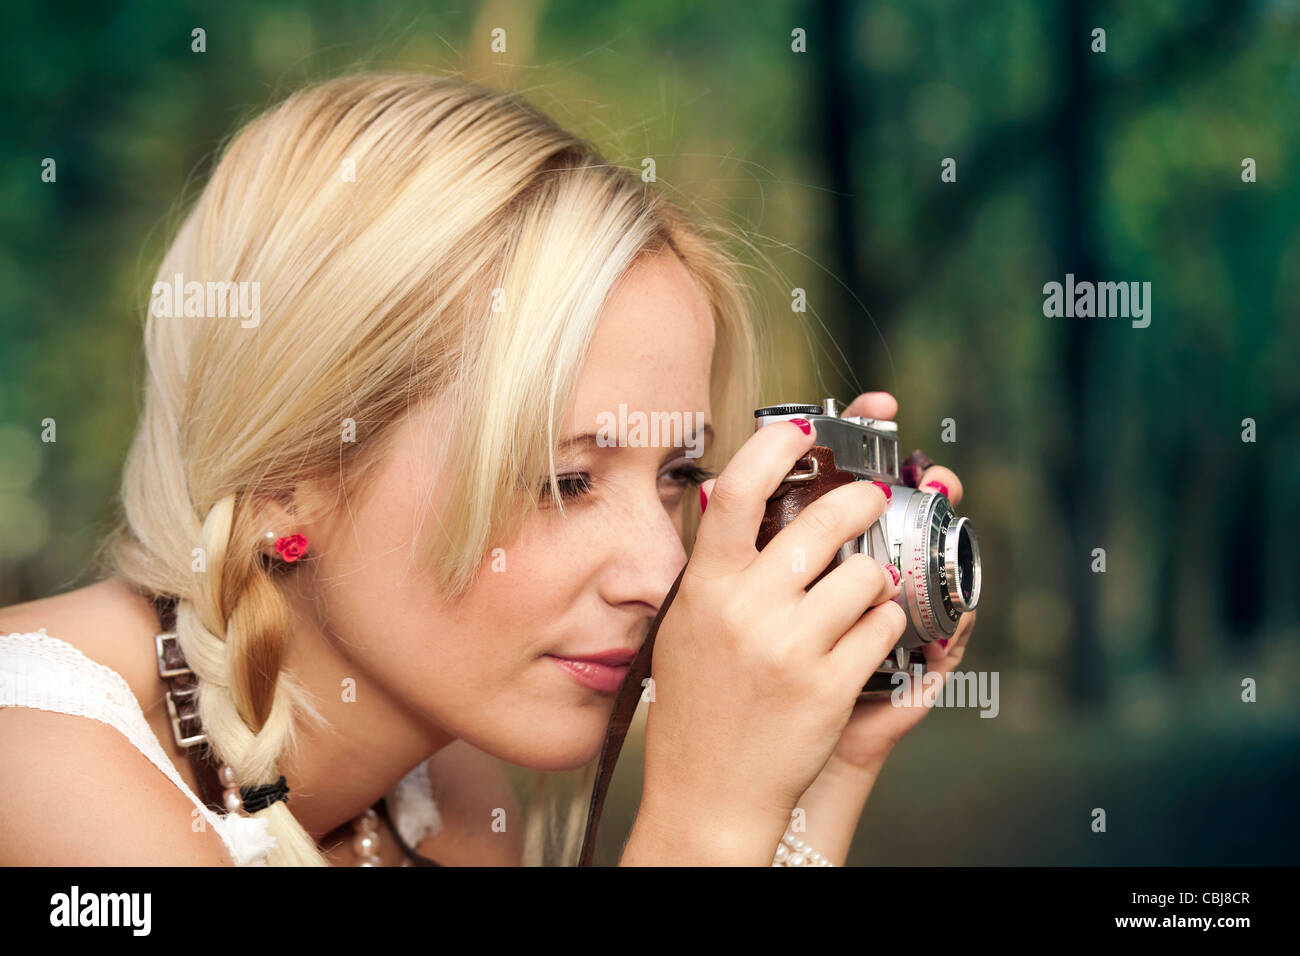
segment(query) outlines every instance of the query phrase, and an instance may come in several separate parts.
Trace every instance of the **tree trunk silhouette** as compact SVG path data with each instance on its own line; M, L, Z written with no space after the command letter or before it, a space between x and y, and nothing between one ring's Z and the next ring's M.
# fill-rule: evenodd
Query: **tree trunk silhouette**
M874 360L868 368L869 357L878 357L878 334L863 308L868 308L883 334L882 316L888 311L877 290L862 274L860 251L861 226L858 221L852 151L854 132L867 127L872 115L864 96L855 96L853 69L857 58L852 46L853 18L844 0L815 0L808 7L810 55L815 65L815 80L811 87L814 103L808 114L814 124L809 141L819 143L829 190L828 269L843 285L828 284L829 295L819 313L850 366L844 370L849 386L883 381L883 369ZM842 361L831 344L831 354L836 365Z
M1096 463L1105 461L1105 436L1100 434L1090 379L1096 335L1092 319L1060 318L1059 363L1065 419L1054 432L1052 475L1061 497L1065 529L1063 554L1067 603L1072 626L1065 680L1068 698L1078 709L1094 709L1106 699L1106 683L1097 625L1098 575L1092 571L1092 549L1106 547L1096 489L1099 485ZM1090 29L1081 0L1069 0L1063 5L1058 39L1061 95L1053 124L1052 170L1059 207L1055 244L1062 280L1069 271L1079 280L1097 281L1096 231L1091 211L1099 174L1090 80Z

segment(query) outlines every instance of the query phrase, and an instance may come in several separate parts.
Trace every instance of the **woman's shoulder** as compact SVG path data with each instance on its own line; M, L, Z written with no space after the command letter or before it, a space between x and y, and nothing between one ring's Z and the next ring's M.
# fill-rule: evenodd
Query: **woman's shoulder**
M189 799L118 730L104 723L64 713L21 707L0 707L0 865L227 865L231 862L222 839Z
M0 708L0 865L221 865L229 862L223 843L186 794L143 752L149 737L137 722L138 686L147 686L152 647L135 647L148 627L120 584L102 582L79 590L0 609L0 668L11 685L3 698L17 705Z
M66 593L0 608L0 635L43 633L74 648L90 660L109 668L121 675L133 689L144 686L155 676L152 645L146 638L158 628L147 601L116 579L107 579Z

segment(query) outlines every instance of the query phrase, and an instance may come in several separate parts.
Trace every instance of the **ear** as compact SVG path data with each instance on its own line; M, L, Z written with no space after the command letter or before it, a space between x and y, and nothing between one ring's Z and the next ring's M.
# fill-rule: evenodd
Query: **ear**
M273 557L277 555L275 544L278 538L302 532L300 514L302 510L296 499L296 489L271 497L259 499L256 508L256 529L258 551L267 556Z

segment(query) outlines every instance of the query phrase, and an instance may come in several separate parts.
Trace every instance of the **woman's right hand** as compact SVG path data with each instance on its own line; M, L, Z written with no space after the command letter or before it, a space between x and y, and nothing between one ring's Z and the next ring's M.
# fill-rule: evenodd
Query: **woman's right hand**
M653 654L653 701L649 704L642 804L624 862L769 863L799 798L826 765L866 681L893 648L906 626L906 613L892 599L899 591L887 567L867 555L854 555L805 592L845 542L863 533L882 516L888 500L878 485L859 480L831 490L808 505L759 552L755 545L767 501L796 462L815 444L815 430L809 421L773 423L757 430L716 479L701 490L706 505L690 559L673 602L660 625ZM649 847L690 847L690 858L657 859Z

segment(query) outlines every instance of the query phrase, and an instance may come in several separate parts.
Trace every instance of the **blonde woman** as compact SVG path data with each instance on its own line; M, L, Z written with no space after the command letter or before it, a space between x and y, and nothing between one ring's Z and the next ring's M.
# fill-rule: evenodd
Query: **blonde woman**
M624 864L769 864L795 806L807 813L807 843L841 864L872 783L890 749L923 712L856 704L856 693L904 628L891 570L867 558L843 564L814 587L753 545L765 499L817 436L806 422L752 430L754 340L734 268L705 235L640 181L513 97L446 78L371 74L304 89L248 125L232 142L161 264L145 327L145 402L122 482L122 522L105 546L99 583L0 612L0 864L400 864L410 843L438 863L542 863L547 830L523 831L503 762L543 772L589 767L599 753L614 690L693 545L689 568L658 634L641 809L621 859ZM886 497L868 482L829 492L781 533L818 567L881 514ZM630 441L613 448L591 436L619 408L687 413L708 449ZM192 676L194 717L225 789L224 814L200 800L201 779L165 706L174 671ZM571 863L587 793L580 787L557 856ZM892 397L861 396L847 412L892 418ZM948 649L930 648L940 670L958 661L970 627ZM960 500L957 477L937 466L925 474ZM210 315L214 286L233 308Z

